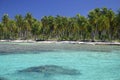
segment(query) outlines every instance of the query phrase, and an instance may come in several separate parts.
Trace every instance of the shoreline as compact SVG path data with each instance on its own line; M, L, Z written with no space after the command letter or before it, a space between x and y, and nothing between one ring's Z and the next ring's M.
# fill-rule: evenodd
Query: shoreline
M65 43L70 44L83 44L96 45L119 45L120 47L120 42L89 42L75 41L42 41L28 40L0 40L0 42L5 42L18 43L56 43L67 44Z

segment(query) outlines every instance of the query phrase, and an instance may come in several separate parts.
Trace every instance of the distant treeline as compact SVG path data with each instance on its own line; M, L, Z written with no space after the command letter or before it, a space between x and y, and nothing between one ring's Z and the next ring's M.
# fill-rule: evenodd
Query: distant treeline
M45 16L40 20L35 19L32 15L31 13L28 13L24 16L20 15L16 15L14 19L10 19L8 15L6 14L4 14L0 23L0 39L11 40L21 39L23 40L27 39L42 40L70 40L89 41L97 41L95 40L102 41L111 41L115 40L120 41L120 9L115 13L112 9L102 8L97 8L95 9L90 11L86 17L79 14L73 17L67 17L56 15L58 16Z

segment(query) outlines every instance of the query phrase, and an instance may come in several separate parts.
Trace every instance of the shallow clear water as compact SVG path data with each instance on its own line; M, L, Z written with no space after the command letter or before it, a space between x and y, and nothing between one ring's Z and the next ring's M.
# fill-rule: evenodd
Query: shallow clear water
M0 43L0 80L120 80L120 46L112 46L94 45L90 45L70 44L41 44L33 43L27 44L29 43L23 44L24 43L15 44L17 43L12 44L4 43ZM45 69L41 68L44 70L46 70L46 72L40 71L42 72L37 71L33 71L39 66L40 69L43 65ZM31 71L24 71L30 68L35 68ZM74 70L80 73L81 74L76 74L76 72L74 72ZM48 67L49 66L53 67L52 68L52 69ZM21 70L24 72L19 72Z

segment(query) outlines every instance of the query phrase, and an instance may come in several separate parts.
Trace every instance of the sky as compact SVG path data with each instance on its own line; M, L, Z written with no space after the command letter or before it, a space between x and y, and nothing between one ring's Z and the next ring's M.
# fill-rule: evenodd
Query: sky
M120 7L120 0L0 0L0 17L1 19L4 14L8 14L10 18L14 19L14 17L16 14L20 14L24 16L27 12L30 12L36 19L40 19L44 16L54 16L59 15L63 16L72 17L79 13L80 14L84 16L88 16L86 15L90 12L89 11L94 9L97 8L107 7L109 9L111 8L112 10L117 11Z

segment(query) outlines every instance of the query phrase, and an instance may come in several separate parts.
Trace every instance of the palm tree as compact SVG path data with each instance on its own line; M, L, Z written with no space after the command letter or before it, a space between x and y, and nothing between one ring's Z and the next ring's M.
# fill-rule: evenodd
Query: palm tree
M109 18L104 15L101 15L99 18L99 22L98 20L99 24L99 29L100 35L99 33L101 40L105 41L105 40L107 37L107 33L109 30L110 25L109 22Z
M22 29L23 35L23 39L25 39L25 40L29 38L29 31L31 31L30 25L28 21L26 20L24 20L23 23Z
M30 26L31 28L32 26L32 24L34 20L34 18L33 18L31 13L27 13L25 16L25 20L27 20Z
M115 13L111 10L113 9L109 9L109 10L106 8L102 8L102 12L104 16L105 14L106 18L107 16L109 20L108 24L109 22L109 26L108 35L109 39L112 40L114 34L113 30L114 32L114 23Z
M31 30L33 26L34 20L35 20L32 15L31 13L28 13L26 14L24 19L26 20L24 21L27 21L28 26L25 27L29 27L27 29L27 37L31 37L30 36L32 37Z
M80 38L82 41L82 38L84 42L88 34L88 29L87 31L88 26L88 22L87 18L84 18L86 17L79 15L81 14L77 14L76 16L78 27L79 25L78 31L79 29L79 33L77 34L80 34Z
M10 39L16 39L18 36L18 30L16 24L17 23L13 20L10 20L9 23L9 27L10 35Z
M35 38L35 40L38 40L38 36L39 36L41 32L42 26L41 22L40 22L36 20L35 20L33 24L32 29L31 31L33 35Z
M91 36L93 42L95 39L97 26L97 21L98 17L95 11L93 10L89 12L88 17L90 25L92 28L91 27L92 32L91 30Z
M117 32L116 36L117 38L117 40L118 38L120 42L120 9L119 9L117 15L116 16L116 20L117 26L116 24L117 27L115 28L117 28L115 32Z
M101 32L100 31L103 26L104 25L100 25L100 23L102 20L102 18L106 18L105 19L107 18L105 17L107 13L107 8L101 8L103 9L97 8L89 12L88 17L90 25L92 28L91 27L92 32L91 30L92 36L92 41L94 41L94 39L99 39L101 34ZM108 24L107 22L106 25Z
M9 39L10 35L9 37L9 29L8 31L9 23L9 19L10 21L8 14L4 14L2 18L3 27L4 33L3 34L5 39Z
M63 24L61 15L60 17L58 14L55 18L56 30L55 28L56 31L58 40L62 40L62 30Z
M49 20L48 22L48 17L46 16L44 16L41 20L43 27L42 26L42 31L43 39L48 39L49 35L48 36L50 29L48 24Z
M21 39L23 35L22 30L23 23L23 19L22 15L16 15L15 17L16 25L18 29L18 35L20 39Z
M0 21L0 39L3 39L3 31L4 33L3 29L3 25Z

